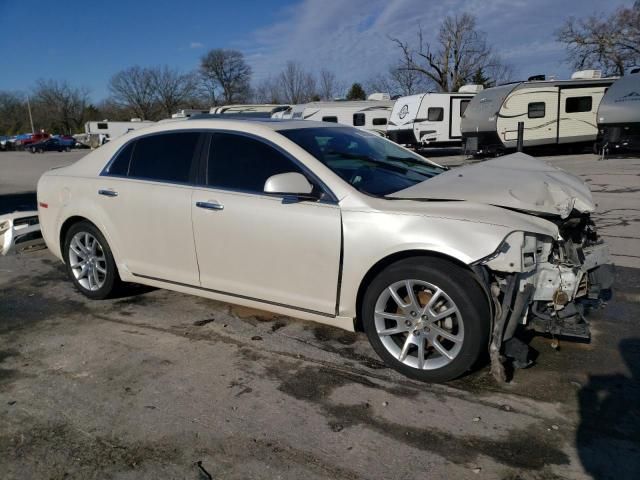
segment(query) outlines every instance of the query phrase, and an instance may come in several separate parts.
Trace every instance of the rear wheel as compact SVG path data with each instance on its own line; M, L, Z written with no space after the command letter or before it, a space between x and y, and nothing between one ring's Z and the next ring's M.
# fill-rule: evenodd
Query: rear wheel
M63 252L68 274L78 290L86 296L93 299L105 299L116 293L120 287L121 283L113 256L105 238L97 228L89 222L83 221L71 226L66 235Z
M36 148L34 147L33 146L30 150L32 154L35 154L36 152Z
M448 381L461 375L472 367L488 344L490 317L486 296L470 272L448 261L432 258L416 257L397 262L383 270L370 284L363 299L362 312L365 331L373 347L386 364L411 378L432 382Z

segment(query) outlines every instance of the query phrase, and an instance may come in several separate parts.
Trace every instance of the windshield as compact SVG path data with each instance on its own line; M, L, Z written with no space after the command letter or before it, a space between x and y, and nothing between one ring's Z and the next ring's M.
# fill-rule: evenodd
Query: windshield
M443 169L429 163L423 158L377 135L364 131L347 127L322 127L320 128L304 128L278 131L283 135L303 148L348 183L361 192L376 196L384 196L410 187L441 173Z

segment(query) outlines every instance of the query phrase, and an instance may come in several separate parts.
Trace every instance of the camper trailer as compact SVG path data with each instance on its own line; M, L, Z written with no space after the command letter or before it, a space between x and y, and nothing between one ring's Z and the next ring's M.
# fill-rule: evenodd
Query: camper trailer
M615 78L599 78L599 71L588 71L575 73L571 80L531 80L507 84L487 89L474 97L462 117L461 128L465 153L475 155L489 155L498 154L516 148L518 135L518 122L524 122L523 147L535 147L557 145L580 145L593 144L597 136L596 113L601 100L607 88L614 82ZM583 78L589 76L594 78Z
M421 147L433 146L437 147L452 146L460 146L462 138L460 128L461 118L474 95L483 89L481 85L467 85L462 87L455 93L426 93L402 97L395 101L391 114L387 130L387 136L397 143L413 147L423 146Z
M209 112L211 114L224 114L245 115L256 118L269 118L276 113L282 111L286 111L291 105L267 104L239 104L237 105L228 105L212 107Z
M140 119L133 119L130 121L110 121L106 120L100 121L90 121L85 123L85 133L88 138L90 148L96 148L130 131L137 129L146 127L154 124L156 122L148 121L144 121Z
M311 102L305 105L301 115L302 119L338 123L343 124L385 135L388 121L393 105L393 101L387 100L360 100L354 101ZM295 112L292 118L295 118Z
M598 125L598 136L594 150L603 153L615 151L640 151L640 73L634 73L622 77L612 84L605 94L598 109L597 119Z

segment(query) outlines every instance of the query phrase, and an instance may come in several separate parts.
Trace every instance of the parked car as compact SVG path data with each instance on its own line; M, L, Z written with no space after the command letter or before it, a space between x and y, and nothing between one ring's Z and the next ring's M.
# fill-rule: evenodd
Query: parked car
M578 178L524 154L516 154L450 171L380 136L350 127L321 122L202 119L158 124L113 140L70 166L47 171L38 182L39 216L43 237L51 252L65 263L70 278L81 293L94 300L112 296L124 282L136 282L311 320L352 331L363 328L376 352L390 366L411 377L426 381L446 381L465 373L489 347L493 367L499 368L516 326L527 322L537 329L556 334L589 333L582 314L584 303L593 306L611 285L608 250L588 216L595 208L589 188Z
M17 150L28 149L32 145L43 141L51 137L49 133L37 132L39 133L27 134L18 136L18 138L15 143L15 146Z
M45 151L56 151L60 152L65 151L70 151L71 147L68 141L64 142L59 138L49 138L40 142L32 143L27 147L31 153L41 153Z

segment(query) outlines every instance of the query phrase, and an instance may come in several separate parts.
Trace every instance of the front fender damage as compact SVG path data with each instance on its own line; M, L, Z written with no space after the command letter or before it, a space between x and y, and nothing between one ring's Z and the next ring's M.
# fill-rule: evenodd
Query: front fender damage
M509 360L515 368L525 368L531 364L528 346L515 336L516 330L521 326L542 334L557 337L564 337L588 341L590 337L589 324L585 317L591 309L602 306L611 296L611 289L613 282L613 270L607 245L598 239L591 221L580 222L581 231L563 231L563 235L557 239L523 232L515 232L509 235L492 255L476 263L474 269L485 269L494 307L493 328L489 348L492 375L499 381L506 381L505 361Z

